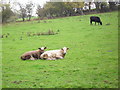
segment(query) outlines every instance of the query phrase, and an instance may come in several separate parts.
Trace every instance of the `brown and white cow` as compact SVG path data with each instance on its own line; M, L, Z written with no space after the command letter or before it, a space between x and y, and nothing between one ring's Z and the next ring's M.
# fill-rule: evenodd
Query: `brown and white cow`
M38 48L38 50L33 51L29 51L23 54L21 57L22 60L33 60L40 59L40 55L45 52L43 51L47 48L45 47L40 47L42 48Z

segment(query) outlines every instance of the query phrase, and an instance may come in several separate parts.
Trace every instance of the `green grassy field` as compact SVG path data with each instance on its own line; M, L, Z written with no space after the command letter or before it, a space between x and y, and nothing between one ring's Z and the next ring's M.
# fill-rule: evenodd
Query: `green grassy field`
M118 88L118 12L109 12L111 13L94 14L92 15L101 17L103 25L89 25L89 18L91 15L77 16L62 18L55 19L43 20L39 23L37 21L14 23L3 25L2 33L8 36L7 38L0 38L2 41L2 87L5 88ZM49 50L59 49L65 46L70 48L64 59L51 61L45 60L41 60L31 61L29 60L23 61L19 58L23 53L28 51L35 50L41 46L46 46L48 51ZM49 29L55 32L59 31L58 34L52 35L30 36L25 33L31 32L35 33L40 32L45 32L49 30Z

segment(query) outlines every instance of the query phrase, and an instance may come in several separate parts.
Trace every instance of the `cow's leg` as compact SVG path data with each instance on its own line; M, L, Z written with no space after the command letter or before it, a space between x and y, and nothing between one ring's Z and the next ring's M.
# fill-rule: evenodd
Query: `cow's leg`
M26 57L25 55L25 60L27 60L31 58L30 54L29 56L28 54Z
M48 55L46 54L44 54L41 58L42 59L46 59L44 60L48 59Z
M56 59L63 59L63 57L61 56L56 56Z
M95 24L96 26L96 21Z
M92 25L92 20L90 20L90 24Z
M49 57L50 58L45 59L48 60L53 60L53 59Z
M49 60L56 60L56 58L49 58Z
M31 56L30 60L36 60L32 55Z
M36 59L39 59L39 55L35 54L32 54L32 57Z

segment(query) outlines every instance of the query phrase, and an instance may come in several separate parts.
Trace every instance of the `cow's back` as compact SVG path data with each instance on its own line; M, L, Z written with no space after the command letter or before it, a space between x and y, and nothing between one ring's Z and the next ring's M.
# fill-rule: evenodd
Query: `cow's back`
M96 16L92 16L91 15L90 20L93 21L99 22L100 20L100 18Z

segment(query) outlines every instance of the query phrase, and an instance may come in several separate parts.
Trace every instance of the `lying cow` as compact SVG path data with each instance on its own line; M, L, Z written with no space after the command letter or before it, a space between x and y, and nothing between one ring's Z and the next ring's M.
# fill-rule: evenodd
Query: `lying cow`
M63 59L65 56L67 52L67 50L70 48L63 47L63 48L59 50L55 50L45 51L43 54L42 53L40 57L41 59L50 60Z
M40 56L43 52L44 54L44 50L47 48L45 47L40 47L42 48L38 48L38 50L32 51L27 52L22 55L21 58L23 60L33 60L40 59Z
M95 26L97 21L98 25L99 25L99 22L101 26L102 24L102 23L99 17L95 16L91 16L90 19L90 24L92 24L92 22L95 22Z

